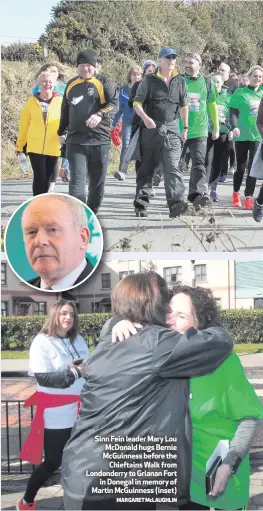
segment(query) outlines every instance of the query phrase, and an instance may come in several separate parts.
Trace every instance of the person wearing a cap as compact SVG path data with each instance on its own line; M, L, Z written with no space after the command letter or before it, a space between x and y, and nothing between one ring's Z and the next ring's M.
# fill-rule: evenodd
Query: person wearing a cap
M173 48L162 48L159 54L159 67L156 72L145 76L138 88L134 103L134 109L141 118L144 124L141 129L141 163L137 171L136 182L136 193L134 203L136 216L146 216L154 170L157 164L162 161L163 166L166 197L171 217L176 217L183 213L187 210L187 203L184 198L185 189L182 172L179 168L179 163L182 147L182 141L186 140L188 125L188 111L186 87L184 78L175 70L176 52ZM180 137L179 120L179 115L181 115L184 127L182 138Z
M201 58L198 53L187 53L185 60L185 73L183 76L186 83L189 105L189 127L184 148L184 152L189 148L192 163L189 187L188 199L198 209L209 204L210 200L208 194L208 189L205 162L208 132L208 110L212 120L213 128L212 136L215 141L219 136L219 125L217 105L216 103L217 93L215 86L210 80L206 80L204 76L200 75Z
M58 132L62 145L66 139L67 151L67 156L70 166L69 194L86 203L86 194L85 190L87 169L88 173L89 187L87 203L94 213L97 213L103 199L110 149L110 131L113 113L117 103L117 94L116 87L112 80L96 71L98 56L92 49L79 52L77 59L78 75L68 82L63 99L60 124Z

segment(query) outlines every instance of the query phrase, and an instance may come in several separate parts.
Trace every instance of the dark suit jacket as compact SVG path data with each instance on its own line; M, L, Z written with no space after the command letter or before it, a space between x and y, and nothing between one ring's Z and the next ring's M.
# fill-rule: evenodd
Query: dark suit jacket
M81 282L90 274L93 269L93 267L90 261L86 258L86 263L87 263L83 271L76 280L73 285L79 284ZM38 276L26 282L38 288L40 288L41 279L42 278Z

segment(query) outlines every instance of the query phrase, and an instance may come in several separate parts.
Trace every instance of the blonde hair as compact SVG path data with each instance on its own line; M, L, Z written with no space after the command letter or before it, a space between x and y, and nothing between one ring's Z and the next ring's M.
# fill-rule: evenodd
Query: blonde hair
M49 71L47 70L52 67L56 67L58 71L58 80L63 81L67 80L67 77L65 68L60 62L54 61L50 61L45 63L40 67L35 76L35 79L38 80L39 75L45 71Z
M252 65L247 73L245 73L245 76L250 77L254 71L258 69L259 70L263 73L263 68L261 66L257 65L253 65L253 67Z
M140 72L142 74L143 72L142 67L139 65L135 64L134 66L131 66L128 72L127 77L127 83L130 83L131 81L131 77L134 71Z
M45 75L48 75L53 77L53 74L51 72L47 70L48 71L44 71L40 73L37 79L37 84L39 85L42 79ZM54 83L55 85L55 81L54 79Z

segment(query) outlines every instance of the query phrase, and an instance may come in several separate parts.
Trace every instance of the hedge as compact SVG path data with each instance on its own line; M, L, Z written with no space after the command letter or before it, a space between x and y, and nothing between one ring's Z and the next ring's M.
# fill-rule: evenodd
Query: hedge
M263 310L242 310L231 310L221 311L222 321L232 334L235 343L263 343ZM29 349L32 340L42 327L45 318L42 316L29 316L25 317L6 317L2 318L2 337L1 350L25 350ZM108 314L79 314L80 326L80 332L89 346L94 347L98 344L100 330L105 322L112 315Z

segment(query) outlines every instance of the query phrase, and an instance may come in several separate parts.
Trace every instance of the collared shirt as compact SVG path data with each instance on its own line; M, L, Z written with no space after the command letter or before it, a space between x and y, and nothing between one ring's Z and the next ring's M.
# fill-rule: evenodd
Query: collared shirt
M43 289L48 289L57 290L63 290L72 287L79 276L83 271L87 264L86 259L84 259L79 266L55 284L51 286L50 286L46 283L44 279L41 278L40 288Z

